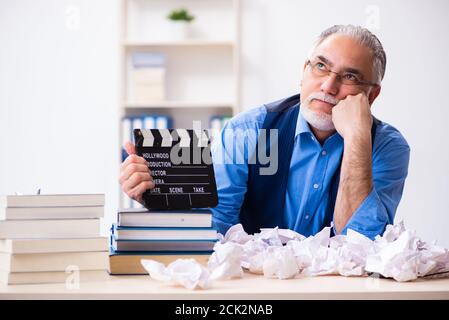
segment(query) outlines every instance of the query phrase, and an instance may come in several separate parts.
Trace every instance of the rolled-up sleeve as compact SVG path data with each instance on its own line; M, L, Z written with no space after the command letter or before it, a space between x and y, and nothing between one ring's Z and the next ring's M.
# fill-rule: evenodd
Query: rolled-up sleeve
M346 235L347 229L351 229L363 234L373 240L377 235L382 235L387 224L393 224L397 208L401 199L408 170L410 154L410 148L406 141L398 131L389 125L387 128L381 128L381 132L377 134L373 152L373 165L372 169L373 179L373 188L354 213L341 233Z

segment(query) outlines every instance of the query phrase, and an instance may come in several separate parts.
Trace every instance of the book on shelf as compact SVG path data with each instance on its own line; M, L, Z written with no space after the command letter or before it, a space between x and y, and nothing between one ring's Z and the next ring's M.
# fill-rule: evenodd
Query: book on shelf
M165 76L166 72L165 65L165 55L161 53L151 52L134 52L131 56L131 60L132 66L130 74L130 94L131 100L137 103L145 103L165 100Z
M70 277L73 273L77 271L76 280L82 283L87 282L106 281L109 277L107 270L93 270L69 271L71 270L63 271L32 272L17 272L11 273L0 270L0 283L9 285L26 284L43 284L60 283L64 283L71 280Z
M0 239L37 238L82 238L95 237L99 236L100 230L100 219L62 219L58 220L8 220L0 221Z
M109 251L98 251L96 252L79 252L47 253L15 254L0 252L0 270L10 273L19 272L36 272L59 271L65 271L72 266L79 270L108 270L108 261Z
M103 251L108 251L109 247L108 237L94 237L92 238L74 238L52 239L41 238L39 239L0 239L0 252L20 254L25 253L45 253L68 252L80 252Z
M118 240L214 240L218 238L217 231L211 227L195 227L176 228L154 227L121 227L114 224L112 231L114 238Z
M0 207L56 207L79 206L104 206L105 200L104 194L39 194L37 195L12 195L0 196Z
M172 127L172 121L170 117L164 116L157 116L155 119L155 129L167 129L171 127Z
M140 209L123 209L118 211L118 226L135 227L212 227L212 212L208 209L175 210L149 210L145 208Z
M112 248L116 251L158 251L162 252L185 251L212 251L217 240L148 240L117 240L114 238L112 238Z
M66 206L64 207L0 207L0 220L21 220L44 219L82 219L99 218L104 216L104 206Z
M169 253L165 252L122 252L118 253L111 249L109 260L109 273L113 275L148 275L148 273L141 264L141 259L149 259L157 261L166 265L175 261L178 259L194 259L199 263L206 267L212 252L190 252L186 251Z

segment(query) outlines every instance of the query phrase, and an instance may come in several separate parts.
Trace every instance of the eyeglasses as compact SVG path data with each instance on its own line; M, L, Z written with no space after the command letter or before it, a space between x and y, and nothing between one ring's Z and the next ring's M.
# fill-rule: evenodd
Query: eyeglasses
M379 84L367 82L362 80L360 76L354 73L350 72L338 73L330 70L328 66L323 62L320 61L312 62L309 59L307 63L311 68L312 72L316 77L320 77L329 76L331 72L336 74L337 78L342 84L347 85L361 85L376 86Z

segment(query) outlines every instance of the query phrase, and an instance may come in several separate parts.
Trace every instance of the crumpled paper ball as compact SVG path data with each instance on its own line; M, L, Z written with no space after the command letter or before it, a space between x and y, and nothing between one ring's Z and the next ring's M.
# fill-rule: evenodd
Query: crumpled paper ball
M171 263L166 267L162 263L152 260L148 260L142 259L141 262L146 271L148 271L151 278L161 281L183 286L188 289L192 290L198 288L207 289L210 285L210 275L209 271L194 259L179 259Z

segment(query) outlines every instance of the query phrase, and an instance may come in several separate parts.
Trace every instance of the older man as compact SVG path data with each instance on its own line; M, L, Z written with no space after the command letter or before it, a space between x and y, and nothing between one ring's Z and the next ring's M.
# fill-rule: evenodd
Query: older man
M325 30L320 36L310 55L304 64L304 74L301 83L301 93L242 113L230 120L214 144L212 151L219 199L219 205L213 209L215 225L223 234L232 224L241 223L248 233L258 232L260 228L277 226L294 230L306 236L314 234L333 223L334 234L344 233L350 228L372 238L384 231L386 225L392 223L401 197L408 169L410 148L402 135L392 126L373 117L369 109L380 92L386 64L386 56L380 41L369 30L351 25L338 25ZM131 156L123 164L120 180L123 190L135 199L141 200L141 194L154 185L142 158ZM256 149L265 148L271 158L274 144L276 148L277 170L272 174L262 174L260 169L264 167L259 158L251 158ZM257 141L254 145L230 132L256 132ZM262 145L260 135L277 129L277 141ZM243 162L223 161L222 157L235 160L235 154L243 155ZM134 153L133 147L128 145L128 153Z

